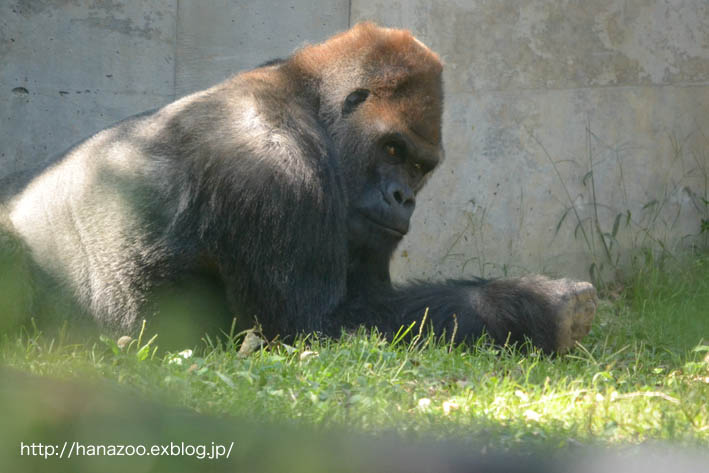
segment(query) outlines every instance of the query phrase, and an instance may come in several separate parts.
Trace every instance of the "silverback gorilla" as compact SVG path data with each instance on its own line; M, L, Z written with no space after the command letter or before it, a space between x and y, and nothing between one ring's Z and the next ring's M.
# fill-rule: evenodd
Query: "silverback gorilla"
M6 204L13 231L28 249L33 264L106 329L130 332L144 316L162 316L150 302L152 293L186 278L211 278L221 285L231 314L255 316L266 336L316 332L337 337L345 329L366 325L390 334L428 313L428 319L437 333L457 333L456 339L471 340L486 332L498 343L523 341L526 337L546 352L565 351L588 332L595 310L595 289L588 283L531 276L519 279L455 281L394 287L389 276L389 258L408 230L417 192L441 160L442 66L438 56L406 31L383 28L365 22L320 44L304 47L285 60L276 60L154 111L132 117L84 141L27 182Z

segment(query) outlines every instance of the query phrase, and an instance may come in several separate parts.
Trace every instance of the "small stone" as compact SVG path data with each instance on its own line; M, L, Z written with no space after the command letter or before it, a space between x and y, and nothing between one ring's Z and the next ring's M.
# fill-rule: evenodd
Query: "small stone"
M133 339L129 336L121 336L116 342L118 346L121 350L125 349L130 343Z
M431 400L428 398L422 398L418 401L417 405L419 409L423 410L427 410L431 405Z
M451 411L456 410L459 408L459 404L454 400L448 400L450 401L445 401L443 404L443 409L444 415L449 415Z
M238 353L238 357L244 358L248 356L258 350L262 348L267 342L262 338L253 330L249 330L246 334Z
M311 351L308 350L304 351L300 354L299 359L300 361L304 361L313 358L317 358L319 355L319 353L315 351Z

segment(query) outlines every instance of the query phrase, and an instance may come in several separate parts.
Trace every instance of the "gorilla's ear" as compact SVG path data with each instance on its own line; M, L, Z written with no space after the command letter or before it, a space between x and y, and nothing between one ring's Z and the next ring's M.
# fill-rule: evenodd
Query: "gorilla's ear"
M356 89L347 96L343 104L342 109L342 114L346 115L350 113L356 109L358 105L365 101L369 95L370 91L366 89Z

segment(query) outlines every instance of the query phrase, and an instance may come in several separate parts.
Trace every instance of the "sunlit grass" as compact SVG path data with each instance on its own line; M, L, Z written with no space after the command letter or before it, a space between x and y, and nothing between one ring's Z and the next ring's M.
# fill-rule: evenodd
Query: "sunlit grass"
M460 441L502 447L636 443L648 440L665 440L690 445L709 446L709 287L709 260L697 257L691 264L671 270L644 269L612 300L603 300L591 333L577 349L564 356L548 357L536 352L494 347L482 340L473 347L451 347L424 330L415 340L384 341L378 334L362 331L334 340L302 337L290 344L275 343L245 358L237 354L237 340L227 338L206 343L191 353L162 353L153 349L161 342L146 335L121 350L111 338L77 345L55 342L31 330L21 335L6 336L0 346L0 354L5 364L32 373L71 379L76 377L112 380L165 403L211 414L231 414L278 422L294 422L322 428L350 429L370 433L395 432L407 438L454 437Z

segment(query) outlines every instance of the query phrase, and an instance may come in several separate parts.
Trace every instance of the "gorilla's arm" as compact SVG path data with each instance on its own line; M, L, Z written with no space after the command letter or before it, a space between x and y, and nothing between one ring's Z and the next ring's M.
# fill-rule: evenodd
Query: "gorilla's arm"
M450 338L455 332L455 340L472 342L485 332L498 344L522 342L528 337L533 344L546 352L564 351L572 346L576 340L587 332L595 307L595 292L591 286L570 287L576 283L564 280L551 280L537 276L517 279L453 281L433 284L416 283L400 288L371 285L349 299L341 306L336 318L339 326L375 325L389 337L414 321L421 323L425 313L436 334L444 333Z

